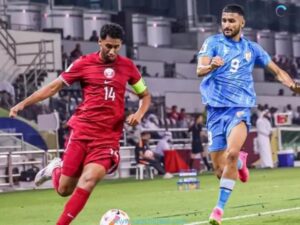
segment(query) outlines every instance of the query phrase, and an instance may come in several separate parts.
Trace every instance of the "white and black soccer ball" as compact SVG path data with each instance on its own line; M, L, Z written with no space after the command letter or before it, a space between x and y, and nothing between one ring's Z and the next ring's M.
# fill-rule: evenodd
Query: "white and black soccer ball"
M123 211L119 209L112 209L108 211L107 211L102 217L99 225L130 225L130 220L128 214Z

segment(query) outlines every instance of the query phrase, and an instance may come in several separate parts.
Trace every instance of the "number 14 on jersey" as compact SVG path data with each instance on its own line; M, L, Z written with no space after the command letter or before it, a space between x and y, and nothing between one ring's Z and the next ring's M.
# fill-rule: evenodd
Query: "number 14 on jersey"
M105 100L110 100L114 101L115 99L115 92L114 87L105 86L104 88L105 92Z

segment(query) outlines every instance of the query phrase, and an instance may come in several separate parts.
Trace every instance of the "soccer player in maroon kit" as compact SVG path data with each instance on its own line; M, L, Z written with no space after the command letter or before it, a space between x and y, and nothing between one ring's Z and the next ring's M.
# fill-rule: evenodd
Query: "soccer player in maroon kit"
M10 117L15 117L19 111L28 106L36 103L54 95L65 85L69 86L76 81L80 81L83 91L83 101L78 107L68 123L71 130L69 141L64 153L63 164L59 158L54 159L43 169L37 175L35 181L37 187L47 180L52 179L53 185L59 195L64 196L72 195L66 204L63 212L55 225L68 225L79 213L86 203L93 189L96 185L107 173L111 173L117 168L119 161L119 140L122 132L124 120L124 98L127 82L131 85L140 99L140 108L133 114L128 116L126 122L130 125L134 126L141 122L142 118L148 109L151 101L151 97L138 70L131 60L118 54L121 47L124 34L123 30L118 24L105 24L101 29L99 43L100 51L83 56L70 65L68 69L64 72L55 80L19 103L10 110Z

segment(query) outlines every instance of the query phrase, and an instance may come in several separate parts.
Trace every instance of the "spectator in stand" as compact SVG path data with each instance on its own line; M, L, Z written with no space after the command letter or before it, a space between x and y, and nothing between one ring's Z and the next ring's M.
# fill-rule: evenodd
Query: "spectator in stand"
M172 178L173 176L172 174L168 173L166 173L164 167L161 165L160 160L161 159L156 158L152 151L150 149L149 141L151 137L151 133L145 131L141 133L141 137L139 143L136 145L135 150L135 158L137 163L140 164L149 165L153 167L158 171L160 175L164 175L164 178Z
M168 118L170 122L170 127L177 127L178 125L179 114L177 110L178 109L177 105L173 105L171 108L171 112L168 114Z
M257 141L258 151L260 156L260 160L261 168L273 168L274 166L272 156L271 144L272 126L270 120L271 115L270 114L268 110L266 110L262 113L262 117L258 118L256 125L257 131Z
M147 71L147 67L146 66L142 66L142 72L141 72L143 77L151 77L151 76Z
M202 129L203 125L203 115L201 114L197 116L196 115L194 124L189 128L189 132L192 132L192 144L191 163L191 167L195 167L193 166L198 163L195 162L200 162L200 159L201 157L208 171L211 169L211 166L209 165L207 157L203 147L203 140L206 139L207 139L207 135L204 133Z
M171 108L171 111L169 117L177 122L179 118L179 113L177 111L178 108L177 105L173 105Z
M293 121L294 124L300 125L300 106L297 106L297 112L296 110L295 115Z
M258 114L257 111L253 111L255 112L252 112L250 120L251 121L251 125L254 126L256 125L256 122L258 118Z
M270 105L266 104L263 106L263 110L269 110L269 106Z
M65 39L66 40L72 40L72 36L71 35L67 35Z
M289 114L291 116L292 122L295 116L295 112L294 114L291 104L287 104L289 105L286 105L286 107L284 111L284 112Z
M278 90L278 96L284 96L284 88L283 90L282 88Z
M70 57L68 55L64 50L64 48L65 47L61 46L62 58L62 69L65 70L66 70L71 63L70 61Z
M270 117L269 118L271 122L272 127L275 127L275 123L274 114L279 110L277 108L273 107L271 107L269 111L270 113Z
M154 139L160 139L162 134L158 133L160 132L155 131L156 130L160 128L159 126L159 122L157 116L154 114L149 114L147 118L143 121L145 121L143 125L143 126L145 129L154 130L154 131L151 131L152 137Z
M142 66L138 64L136 66L139 72L142 73Z
M89 41L94 42L98 42L99 41L99 37L96 30L93 30L92 33L92 35L89 39Z
M14 105L15 92L15 89L13 85L10 82L6 81L1 81L0 84L0 91L6 91L11 97Z
M264 112L264 106L260 104L258 104L257 109L257 113L258 117L261 117L262 115L263 110ZM256 124L256 123L255 122L255 124Z
M180 112L178 116L178 124L179 128L187 128L188 126L187 117L185 108L181 108Z
M13 99L11 95L6 91L2 91L4 90L0 91L0 107L4 108L5 109L10 109L13 105Z
M77 43L74 50L70 53L71 59L72 62L77 59L81 56L82 56L82 54L81 47L79 43Z
M291 104L287 104L285 110L285 112L290 114L293 115L294 114L292 108Z
M164 151L166 150L170 150L171 148L172 137L172 133L167 131L168 132L165 132L162 138L157 144L157 145L154 151L153 151L156 158L158 158L163 165L164 163Z

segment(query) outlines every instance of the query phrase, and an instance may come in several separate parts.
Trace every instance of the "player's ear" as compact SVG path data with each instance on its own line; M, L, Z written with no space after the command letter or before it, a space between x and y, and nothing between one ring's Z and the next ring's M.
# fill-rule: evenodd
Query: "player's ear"
M246 19L242 18L242 26L240 27L244 28L245 26L245 20Z

